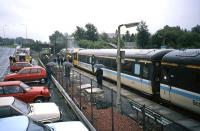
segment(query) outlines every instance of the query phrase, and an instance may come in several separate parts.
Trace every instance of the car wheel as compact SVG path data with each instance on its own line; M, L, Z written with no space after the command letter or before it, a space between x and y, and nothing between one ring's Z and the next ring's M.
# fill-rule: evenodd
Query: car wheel
M39 97L35 99L34 102L37 103L41 103L45 100L41 97Z
M46 83L46 79L42 79L41 78L40 83L45 84Z

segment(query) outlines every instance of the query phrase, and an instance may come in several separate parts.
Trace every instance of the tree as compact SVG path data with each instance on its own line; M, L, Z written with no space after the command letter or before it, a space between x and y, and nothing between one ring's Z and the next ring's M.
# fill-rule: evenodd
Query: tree
M193 31L191 32L195 32L199 34L200 34L200 25L198 25L196 26L191 29Z
M137 43L139 48L145 48L149 42L149 38L150 34L148 31L148 30L147 26L145 22L141 21L141 23L137 26L137 30L138 32L136 38Z
M85 35L86 40L97 41L98 39L98 35L97 28L92 24L89 23L85 25L86 30Z
M85 32L86 32L82 27L76 26L77 29L76 30L73 34L73 35L75 39L75 40L79 41L85 39Z
M136 39L134 34L132 33L130 37L130 42L134 42L135 40Z
M122 36L122 40L126 42L130 42L131 36L129 32L130 31L126 31L126 34Z
M99 35L99 39L106 42L111 42L111 40L108 35L107 33L103 32L103 33Z

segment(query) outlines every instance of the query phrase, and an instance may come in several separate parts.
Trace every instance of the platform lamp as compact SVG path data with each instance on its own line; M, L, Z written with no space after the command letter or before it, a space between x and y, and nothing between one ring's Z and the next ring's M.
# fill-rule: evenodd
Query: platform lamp
M121 112L121 54L124 54L120 52L120 47L121 49L120 44L120 29L123 25L124 26L127 28L135 27L135 26L139 25L139 22L134 22L136 23L123 24L119 25L118 28L118 35L117 50L117 94L116 103L118 112Z

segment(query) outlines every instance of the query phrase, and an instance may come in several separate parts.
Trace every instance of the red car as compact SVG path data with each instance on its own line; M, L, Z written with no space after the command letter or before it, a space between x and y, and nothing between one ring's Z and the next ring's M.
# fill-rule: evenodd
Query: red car
M10 65L10 71L14 72L17 71L18 71L25 67L32 67L33 65L31 63L27 62L15 62L17 63L12 63L14 64Z
M15 80L26 81L34 81L38 80L42 82L44 82L46 79L46 70L43 68L39 66L35 66L31 67L26 67L22 68L19 72L6 75L4 78L4 81L11 81Z
M50 98L50 94L48 88L44 86L35 86L31 87L20 81L3 81L5 82L0 82L0 97L11 96L15 97L27 103L37 102L48 101Z

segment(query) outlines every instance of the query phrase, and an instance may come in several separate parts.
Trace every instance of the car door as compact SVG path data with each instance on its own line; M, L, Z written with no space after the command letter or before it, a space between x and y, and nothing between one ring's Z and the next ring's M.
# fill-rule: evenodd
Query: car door
M18 73L17 78L19 80L25 81L30 80L31 80L30 69L23 69L19 72L21 73Z
M30 76L32 80L36 80L40 79L40 75L39 70L38 68L32 68L30 74L32 75Z
M4 96L12 96L19 99L23 101L26 101L27 98L25 97L24 92L24 91L20 86L16 85L10 85L8 86L4 86Z

